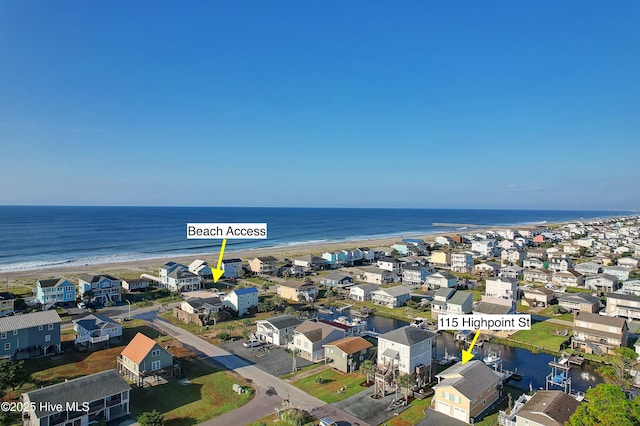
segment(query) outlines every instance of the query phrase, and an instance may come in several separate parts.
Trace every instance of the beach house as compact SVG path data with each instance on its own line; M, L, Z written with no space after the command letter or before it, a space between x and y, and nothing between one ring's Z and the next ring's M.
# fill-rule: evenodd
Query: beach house
M598 298L586 293L566 293L558 297L558 305L571 312L579 311L584 312L597 313L600 309L600 301Z
M464 273L468 273L472 271L474 264L473 257L473 253L469 252L464 252L460 253L451 253L451 271L455 272Z
M208 262L204 260L200 259L196 259L188 266L188 270L194 274L199 276L202 278L212 278L212 270Z
M272 256L259 256L261 257L256 257L249 262L249 267L252 272L261 275L275 275L277 272L277 259Z
M151 284L151 280L147 278L136 278L132 279L123 279L121 283L122 284L122 288L128 291L146 291Z
M573 264L571 258L567 257L559 257L553 256L555 257L550 258L548 262L548 269L555 272L566 271L573 268Z
M114 342L120 342L122 335L123 328L121 324L114 321L106 315L98 314L91 314L78 319L72 320L76 337L75 338L75 344L80 345L85 345L94 348L96 344L103 344L108 345Z
M354 281L350 275L336 271L335 271L328 274L321 279L321 284L330 287L335 287L342 288L347 287L353 285Z
M526 306L534 307L542 304L543 307L547 307L551 301L555 299L555 294L553 290L542 287L538 288L525 288L523 291L522 304Z
M433 375L435 371L436 343L436 334L426 330L410 326L405 326L380 335L378 338L377 359L378 368L382 371L389 369L397 369L400 374L414 374L419 366L424 371L427 382L433 379Z
M581 274L585 276L593 276L598 274L602 272L602 266L594 262L589 261L582 263L576 264L574 269Z
M435 321L440 314L453 314L455 315L472 313L473 301L473 297L472 293L457 290L453 288L441 287L435 294L431 305L432 307L432 317Z
M600 295L605 293L612 292L616 291L618 287L618 281L617 277L608 274L602 273L598 273L600 274L588 276L584 278L584 282L585 288L589 289L594 290Z
M617 277L620 281L624 281L629 279L629 275L631 270L625 267L619 266L608 266L603 268L603 272Z
M570 269L570 270L555 272L552 275L552 284L559 286L578 287L583 286L584 282L583 276L574 270Z
M299 356L312 362L317 362L324 359L325 353L323 346L330 343L346 337L349 327L339 324L321 320L317 321L306 320L294 329L293 340L291 347Z
M362 284L356 285L351 287L349 291L350 291L349 297L353 300L360 301L367 301L371 300L371 295L373 291L377 290L381 287L376 284Z
M309 254L308 254L292 260L294 265L302 267L305 272L312 272L317 270L326 269L327 265L327 261L325 259Z
M544 267L544 262L536 258L528 258L523 261L523 267L526 269L530 268L543 269Z
M15 310L15 303L16 297L11 294L7 292L0 292L0 317L7 316L5 315L13 314Z
M355 336L350 336L332 342L327 344L323 345L325 353L325 363L331 363L335 369L344 373L350 373L358 370L360 365L363 361L371 356L370 352L373 347L372 343L361 337Z
M485 295L491 297L515 300L519 300L518 289L518 279L503 277L486 278L486 286Z
M22 415L24 426L44 426L63 425L84 426L95 423L100 419L106 423L128 415L130 411L130 386L116 370L112 369L62 382L30 391L23 394L21 404L24 408Z
M390 271L394 273L399 276L402 276L403 267L405 263L395 258L389 257L385 257L378 260L377 263L378 268L383 270Z
M56 310L47 310L12 316L7 316L0 318L0 358L8 358L14 360L20 360L61 351L61 337L60 332L61 320Z
M422 286L425 282L427 278L430 274L427 268L423 266L419 265L405 265L403 269L402 278L402 283L405 285L413 288Z
M173 307L173 316L185 323L193 323L202 326L208 325L214 318L210 315L214 312L217 312L224 308L224 302L218 297L211 297L205 298L193 297L181 302L179 307Z
M238 316L243 316L253 310L257 310L258 302L258 296L259 290L255 287L245 287L241 288L237 288L228 293L224 298L224 305L237 312Z
M532 396L524 395L524 401L527 401L522 405L516 403L515 408L511 413L516 426L564 426L569 420L580 404L575 398L559 390L539 390Z
M443 251L432 251L429 261L433 266L442 268L449 267L451 262L451 253Z
M138 332L117 358L117 370L126 378L130 380L138 386L143 387L147 381L155 379L158 376L167 375L173 377L180 373L180 365L176 358L165 348L154 340L143 334Z
M276 284L276 293L284 299L296 302L310 302L318 298L319 291L315 283L311 282L297 281L284 281Z
M375 267L366 267L368 268L363 268L363 272L361 276L361 279L369 283L376 284L386 284L398 282L400 278L396 273L386 270Z
M612 353L614 348L627 346L628 342L628 329L626 321L624 318L609 317L587 312L577 312L574 317L574 330L571 343L573 349L600 356L607 354Z
M295 328L301 324L302 320L293 315L282 315L275 317L256 321L256 337L261 341L278 346L286 346L293 338Z
M380 288L371 292L371 299L373 303L392 308L404 306L410 298L410 289L405 286L401 285L397 286L384 288Z
M224 272L223 277L234 279L239 278L241 272L243 268L243 264L241 259L237 258L231 258L227 259L223 259L221 264L221 268Z
M525 269L523 272L523 281L530 282L537 282L541 283L546 284L551 282L553 273L549 271L542 269Z
M438 412L467 423L475 422L481 415L499 399L500 395L499 387L500 379L500 373L495 371L479 360L472 360L464 364L459 362L436 375L438 382L433 388L434 394L431 407Z
M120 280L110 275L97 275L83 274L79 276L79 289L80 297L84 299L99 305L104 305L110 302L122 302L121 293L122 288Z
M479 240L475 240L472 242L471 249L472 251L477 252L484 257L492 257L496 256L500 254L500 249L495 239L483 239Z
M484 276L493 276L497 275L500 269L500 265L494 262L484 262L474 266L473 271L474 274Z
M42 305L42 309L46 310L54 306L67 306L76 302L76 286L68 280L63 278L54 278L52 279L42 279L37 281L36 288L36 300Z
M457 277L453 275L447 271L438 271L428 276L426 280L426 286L423 286L425 290L442 288L443 287L456 288L457 284Z
M626 294L608 293L606 295L606 312L608 316L618 317L622 317L630 319L640 319L640 296Z

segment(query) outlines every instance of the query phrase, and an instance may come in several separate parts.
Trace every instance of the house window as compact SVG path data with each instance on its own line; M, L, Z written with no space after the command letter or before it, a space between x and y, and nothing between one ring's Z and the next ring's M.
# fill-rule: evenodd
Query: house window
M43 330L43 326L41 324L39 327L38 325L38 330L41 331Z
M48 330L53 330L53 324L48 324Z
M16 336L18 335L18 330L13 330L13 335Z
M153 350L151 354L155 357L160 355L160 350L158 349L154 349L156 350Z
M10 350L11 346L11 344L9 343L5 343L4 348L6 350Z
M1 340L2 339L6 339L7 335L7 333L6 332L2 332L0 335Z
M51 338L51 337L52 336L48 335L43 336L45 337L44 340L46 342L50 342Z
M156 370L160 369L161 364L159 360L157 360L152 362L152 370Z

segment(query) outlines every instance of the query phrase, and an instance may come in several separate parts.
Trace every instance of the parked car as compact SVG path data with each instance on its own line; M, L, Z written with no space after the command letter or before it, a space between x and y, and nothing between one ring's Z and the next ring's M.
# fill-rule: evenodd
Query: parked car
M87 307L85 303L83 302L79 302L77 305L78 308L81 309L86 309Z
M248 347L246 348L252 347L256 347L262 345L262 342L258 340L250 340L248 341L243 343L243 346Z
M337 426L337 424L333 421L326 417L322 417L319 422L319 426Z

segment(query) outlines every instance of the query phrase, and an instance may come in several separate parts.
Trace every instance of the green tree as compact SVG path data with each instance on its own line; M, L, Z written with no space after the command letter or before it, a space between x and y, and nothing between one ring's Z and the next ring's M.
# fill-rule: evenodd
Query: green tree
M165 422L164 415L157 411L158 410L154 410L149 412L144 412L140 414L137 419L138 423L142 426L163 426Z
M585 401L580 405L567 423L570 426L598 425L603 426L632 426L640 424L640 399L636 398L634 401L630 401L622 390L618 386L611 384L599 384L594 388L587 390L585 397Z
M4 395L7 389L15 390L31 379L30 376L26 371L24 365L24 361L14 362L6 359L0 361L0 395Z
M217 310L213 310L209 315L210 321L211 319L214 323L214 330L216 327L217 323L220 318L220 312Z
M370 376L374 374L376 369L375 365L371 360L367 359L360 364L359 370L363 373L366 374L368 384L370 381L371 383Z
M599 371L610 382L625 390L631 387L632 381L633 379L630 374L630 369L635 365L637 357L637 353L632 349L625 347L615 348L612 354L606 356L606 360L607 364L600 368Z
M94 298L94 294L93 290L89 290L84 292L82 297L84 301L89 302Z
M293 315L295 315L297 311L292 307L294 306L287 306L284 310L284 314Z
M397 377L397 386L401 388L404 393L405 397L405 402L406 400L408 404L408 397L409 392L415 383L415 381L412 375L410 374L403 374Z

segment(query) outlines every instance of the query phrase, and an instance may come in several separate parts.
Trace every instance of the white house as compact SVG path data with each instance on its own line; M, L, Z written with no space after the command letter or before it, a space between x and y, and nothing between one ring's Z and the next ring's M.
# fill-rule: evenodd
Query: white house
M441 314L452 314L456 315L463 314L468 314L472 312L473 304L473 297L472 293L462 291L458 291L452 288L442 287L435 293L432 305L432 318L435 319Z
M306 320L294 329L293 340L289 347L297 352L299 356L310 361L315 362L324 359L324 345L329 343L346 337L349 327L339 324L321 320L317 321Z
M388 367L395 368L402 374L410 374L415 373L418 366L425 366L427 369L428 378L432 378L434 373L435 363L435 356L436 334L416 327L406 326L388 332L383 334L378 337L377 363L379 368L384 370Z
M253 307L257 308L258 304L258 289L254 287L247 287L245 288L237 288L233 290L225 296L225 305L238 312L239 317L245 315Z
M412 287L417 287L422 285L426 280L429 275L428 269L426 267L417 265L406 265L403 270L402 276L402 280L403 284Z
M267 343L279 346L286 346L293 338L295 328L303 322L294 315L282 315L275 317L256 321L257 328L256 335L258 339Z
M243 266L242 260L238 258L234 258L230 259L223 259L221 266L221 268L224 272L224 277L229 278L238 278L242 270Z
M200 259L196 259L189 265L188 270L194 274L199 276L203 278L212 278L212 270L207 261Z
M73 320L74 330L76 334L75 344L94 344L102 342L117 341L121 339L123 326L105 315L97 314L91 314L81 318Z
M105 304L111 302L121 302L121 280L109 275L97 275L83 274L79 276L79 292L81 297L85 299L85 294L90 291L92 301L99 304Z
M426 282L427 286L431 289L435 289L444 287L455 288L457 285L457 277L456 277L447 271L440 271L435 273L428 276Z
M400 280L399 276L395 273L390 271L381 269L376 267L363 268L363 273L361 278L365 281L369 283L378 284L387 284L397 282Z
M189 271L187 266L173 262L168 262L160 268L160 286L174 292L192 291L200 289L201 283L201 278L197 275Z
M402 274L403 266L403 262L397 259L389 257L384 257L386 258L378 259L377 264L378 268L389 271L393 272L399 276L403 275Z
M487 278L485 296L514 300L518 300L518 280L512 278L502 277L495 277L491 278Z
M473 257L473 253L467 252L461 253L451 253L451 270L454 272L468 273L472 271L474 264Z
M476 240L472 242L471 251L479 252L482 256L487 257L491 257L496 256L499 252L499 248L497 244L495 239L485 239L481 240Z
M362 284L358 285L350 287L350 299L358 301L367 301L371 300L371 296L372 292L378 290L380 287L376 284Z
M376 304L377 304L393 308L403 306L410 298L410 288L401 285L387 288L380 288L377 290L371 292L371 300Z
M626 268L627 267L615 266L608 266L603 268L603 272L612 275L616 276L619 280L624 281L628 280L629 279L630 269Z

